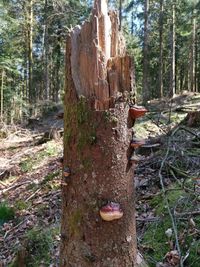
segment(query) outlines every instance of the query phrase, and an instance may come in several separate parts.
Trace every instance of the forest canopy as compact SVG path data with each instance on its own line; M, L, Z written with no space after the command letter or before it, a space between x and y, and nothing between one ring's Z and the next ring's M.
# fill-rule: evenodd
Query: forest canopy
M6 123L23 121L30 116L36 116L41 109L41 105L59 102L62 98L64 82L64 55L66 35L71 28L77 24L81 24L89 15L93 2L89 0L75 1L61 0L57 1L51 0L34 0L28 1L0 0L0 73L1 95L1 118ZM182 92L185 90L195 92L199 91L199 70L200 66L199 35L200 2L196 0L172 0L168 1L162 0L150 0L117 1L109 0L109 5L119 11L120 26L124 32L129 52L134 59L136 74L136 86L138 98L144 102L154 98L169 97Z

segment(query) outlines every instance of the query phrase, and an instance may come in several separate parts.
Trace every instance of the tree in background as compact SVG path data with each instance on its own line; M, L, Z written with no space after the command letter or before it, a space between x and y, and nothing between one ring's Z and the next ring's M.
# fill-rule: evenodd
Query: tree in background
M143 54L143 86L142 91L143 103L145 104L149 98L149 93L148 78L149 66L148 68L149 63L148 59L149 47L149 10L149 0L145 0L144 5L144 29Z
M149 99L165 96L169 96L175 93L180 93L185 90L192 91L199 91L198 85L199 75L199 48L197 44L199 40L199 6L198 1L182 1L178 0L174 1L155 0L149 2L148 25L146 20L145 7L146 1L142 1L132 0L124 8L129 27L129 33L132 31L132 36L129 34L127 40L132 53L135 57L135 61L139 63L136 67L136 80L137 90L140 96L143 88L144 97L149 95ZM148 46L145 46L146 40L146 26L148 31ZM148 89L144 89L144 80L147 85ZM134 23L129 19L134 17ZM146 47L141 51L141 46ZM137 46L134 45L137 39ZM144 60L148 63L143 64Z
M172 0L171 7L172 13L170 29L170 51L171 49L170 58L170 79L169 92L169 96L174 96L176 92L176 79L175 68L176 52L175 48L176 44L176 0Z
M43 1L39 0L24 1L26 0L18 1L10 0L1 2L0 21L1 26L0 35L0 50L1 54L0 61L0 67L1 75L0 79L1 85L1 96L1 107L3 119L8 122L20 120L31 115L37 115L37 107L39 102L45 100L57 102L61 99L64 81L63 73L64 69L64 57L65 37L69 28L73 25L80 23L88 14L89 8L87 0L81 2L61 0L62 1L47 0ZM4 68L4 75L1 73ZM20 106L20 110L15 108Z
M0 18L0 62L1 108L4 121L8 122L30 116L30 110L37 115L38 106L41 101L59 101L62 95L64 82L64 56L65 38L68 31L73 25L81 23L87 16L93 1L89 0L77 1L73 0L67 1L43 0L19 1L1 1ZM110 6L115 7L120 15L120 24L125 34L128 49L134 57L136 74L137 96L145 102L149 99L181 93L185 90L199 92L199 72L200 66L199 31L200 5L198 0L172 0L168 1L160 0L120 0L116 1L108 0ZM13 110L11 115L11 107L21 106L17 111Z
M164 5L164 0L160 0L160 5L159 10L160 8L159 17L159 80L158 95L161 99L163 96L163 25L164 27L163 23Z

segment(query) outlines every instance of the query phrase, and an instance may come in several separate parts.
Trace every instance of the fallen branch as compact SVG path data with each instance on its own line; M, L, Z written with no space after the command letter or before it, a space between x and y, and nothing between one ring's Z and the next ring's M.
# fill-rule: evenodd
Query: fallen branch
M167 164L170 169L171 169L177 174L185 178L191 178L189 175L179 169L168 163Z
M168 199L166 197L166 192L163 180L162 171L164 167L164 165L167 159L169 152L169 148L170 144L168 139L168 146L167 151L164 158L161 163L161 166L159 170L159 174L160 182L162 190L164 200L165 200L168 212L171 219L173 231L174 231L175 238L176 242L176 246L180 257L180 267L184 267L183 264L183 260L181 255L181 251L179 243L177 228L177 226L174 219L172 212L171 212Z
M175 211L175 213L176 215L181 217L186 216L191 216L200 215L200 210L194 210L196 211L187 212L179 213Z
M41 191L42 188L40 188L37 190L30 196L24 201L27 202L33 198L37 193Z
M32 181L27 181L25 182L21 182L23 183L16 184L8 188L1 190L0 195L5 193L13 189L17 189L15 188L20 187L23 185L32 183L30 182Z
M174 129L172 133L171 131L171 135L175 136L174 135L180 130L183 130L189 133L199 139L200 139L200 136L196 133L190 129L184 126L180 125ZM169 134L170 136L170 133Z
M21 225L27 221L29 219L26 218L25 220L21 222L11 229L7 231L6 232L3 238L6 239L7 235L14 231L15 230Z

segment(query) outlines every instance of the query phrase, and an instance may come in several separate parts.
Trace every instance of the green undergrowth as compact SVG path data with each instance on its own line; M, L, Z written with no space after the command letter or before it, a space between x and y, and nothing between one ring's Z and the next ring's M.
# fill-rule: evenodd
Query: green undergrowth
M165 115L161 115L160 113L151 112L151 110L149 110L150 112L145 116L138 119L137 120L134 126L134 129L137 134L138 137L143 138L148 138L150 132L151 136L152 136L160 134L163 134L162 127L166 128L166 125L170 125L178 124L184 119L187 114L186 112L178 112L180 113L173 112L169 115L167 112Z
M51 262L52 254L51 256L52 250L56 241L56 236L60 235L59 234L59 226L55 225L57 226L52 227L49 229L45 229L38 227L36 227L30 230L26 233L25 238L23 243L23 247L24 247L26 252L25 261L25 266L30 267L45 266L49 266ZM10 267L20 267L19 264L17 257L16 257L14 261L8 266ZM18 252L15 253L18 254Z
M0 139L2 139L7 138L8 134L4 131L0 130Z
M25 210L29 207L30 203L31 202L26 202L20 199L16 201L14 207L15 209L19 211L24 210Z
M186 215L191 213L200 204L198 199L193 192L187 192L187 190L182 189L179 184L175 184L166 189L166 193L164 198L162 194L157 195L149 201L150 206L155 210L155 216L159 217L159 221L148 223L143 236L141 240L141 244L144 249L144 255L150 267L154 267L157 262L162 262L166 254L171 250L175 249L175 245L176 241L174 231L171 237L167 237L166 232L169 228L173 229L171 218L168 211L168 205L174 218L174 222L177 228L177 230L181 252L184 257L189 251L189 255L186 261L184 266L191 267L199 267L199 258L200 260L199 251L200 241L198 237L198 230L195 229L200 229L200 216L196 216ZM195 226L192 226L189 221L191 218L195 221ZM170 247L170 244L173 244L173 248ZM188 181L188 185L193 181ZM177 214L187 214L183 216ZM166 201L167 198L168 203Z
M57 175L58 177L60 173L59 169L58 171L47 174L44 178L41 183L41 185L44 185L54 180L55 177L56 179Z
M162 194L160 194L156 196L150 201L150 205L154 208L156 209L156 214L158 215L162 215L167 213L167 207L165 199L165 197L168 201L170 208L173 208L177 200L186 196L187 195L185 191L182 189L180 185L176 184L172 186L166 191L166 194L164 199Z
M33 169L37 168L37 166L41 164L42 161L50 157L54 157L59 155L61 151L60 147L55 143L51 141L47 143L45 148L44 150L37 153L29 157L25 160L20 163L21 170L24 172L32 171Z
M4 203L0 203L0 226L4 223L10 220L14 219L15 213L13 207L11 207L7 204L3 202Z
M145 251L144 256L150 267L155 267L156 263L162 261L167 253L171 250L169 243L171 239L175 244L175 238L173 234L170 239L166 236L165 231L172 227L171 221L169 216L164 216L161 221L152 223L147 228L143 237L142 244L144 247L149 248ZM199 267L199 252L200 240L196 239L190 235L185 235L183 240L180 241L184 243L181 245L181 250L183 257L189 251L189 255L186 261L188 267ZM178 233L183 234L185 228L184 224L178 226ZM198 225L200 228L200 223ZM180 234L179 237L180 239Z
M47 264L51 263L50 262L50 255L49 251L52 249L53 245L53 241L51 233L49 230L41 230L40 228L36 228L29 231L26 236L27 247L26 248L29 256L26 261L26 265L32 267L41 265L41 261L45 262Z
M77 148L80 153L86 145L91 145L95 144L97 139L96 132L96 126L91 120L91 116L92 116L91 112L88 108L87 103L86 103L84 98L81 98L76 108L77 110L77 120L79 132L78 135L78 141Z

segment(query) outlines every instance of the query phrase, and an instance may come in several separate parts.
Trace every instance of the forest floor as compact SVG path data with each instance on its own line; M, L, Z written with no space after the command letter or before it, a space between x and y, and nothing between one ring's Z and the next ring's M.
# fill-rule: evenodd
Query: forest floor
M137 195L136 206L137 231L138 235L138 247L150 266L164 267L179 266L181 260L182 266L199 267L200 257L200 149L200 117L185 119L188 112L200 110L200 94L186 94L175 98L171 101L152 101L148 105L149 112L145 118L138 119L134 128L138 137L149 138L150 145L139 149L137 153L141 155L142 159L137 166L135 172L135 182ZM38 120L34 119L30 121L28 126L3 126L0 132L0 260L0 266L16 266L16 260L21 263L17 266L59 266L60 218L61 196L60 186L61 178L61 168L59 160L63 153L63 143L59 133L63 131L62 120L56 120L55 115L50 114L47 118ZM25 253L28 261L24 263ZM47 137L48 134L54 137L53 139Z

